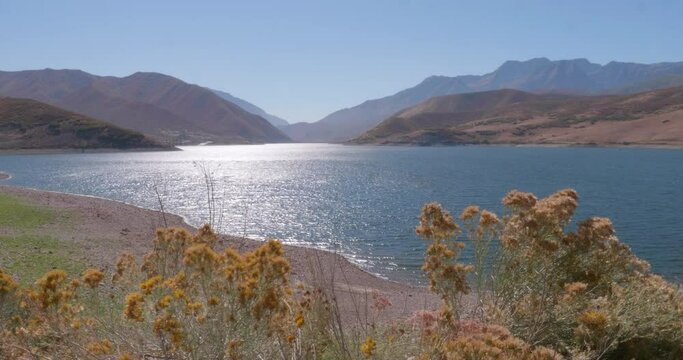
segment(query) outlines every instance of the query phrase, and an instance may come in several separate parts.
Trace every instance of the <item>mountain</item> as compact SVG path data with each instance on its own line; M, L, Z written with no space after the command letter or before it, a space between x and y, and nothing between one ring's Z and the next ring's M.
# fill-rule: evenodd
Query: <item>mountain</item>
M351 142L358 144L411 144L415 145L458 144L551 144L574 145L670 145L683 146L683 86L628 95L581 96L553 94L537 94L510 89L435 97L393 115Z
M267 120L273 125L277 127L283 127L289 125L289 122L284 119L268 113L259 107L240 98L234 96L226 92L210 89L213 92L225 100L237 105L244 110L248 112L262 117Z
M263 118L248 112L236 105L223 99L208 89L195 85L188 84L176 78L162 74L139 72L126 77L97 76L78 70L58 70L46 69L14 72L0 72L0 96L30 98L105 121L121 127L139 131L158 139L179 144L189 144L211 141L215 143L248 143L287 142L289 138Z
M337 111L314 123L296 123L283 129L294 141L323 142L338 142L357 137L394 113L436 96L505 89L513 89L543 93L563 93L588 95L603 94L625 94L668 87L675 85L683 85L683 62L650 64L644 64L613 62L603 65L592 63L585 59L551 61L546 58L538 58L525 61L507 61L494 71L484 75L471 75L451 77L443 76L432 76L415 86L384 98L367 101L359 105Z
M97 120L30 99L0 98L0 149L92 149L105 148L110 149L171 148L149 138L138 132L128 130Z

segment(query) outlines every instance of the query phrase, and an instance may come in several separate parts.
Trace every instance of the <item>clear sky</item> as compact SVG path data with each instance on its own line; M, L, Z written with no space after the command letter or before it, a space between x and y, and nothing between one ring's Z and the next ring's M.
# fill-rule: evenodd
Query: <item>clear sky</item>
M137 71L153 71L169 74L190 82L229 92L291 121L315 121L333 111L413 86L429 75L481 74L492 71L506 59L520 60L543 56L552 59L587 58L593 62L604 63L614 60L640 62L683 61L683 1L671 0L612 1L542 0L477 1L437 0L282 0L262 1L82 0L0 0L0 71L49 68L75 68L100 75L126 76Z

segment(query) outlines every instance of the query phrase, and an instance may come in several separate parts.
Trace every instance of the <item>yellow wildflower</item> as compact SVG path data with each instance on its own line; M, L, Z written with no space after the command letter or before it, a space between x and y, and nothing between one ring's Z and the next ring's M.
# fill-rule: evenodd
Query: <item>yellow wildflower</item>
M172 297L169 295L165 295L159 300L155 306L156 309L159 310L167 308L170 304L172 300Z
M144 303L144 299L143 295L138 292L134 292L127 295L125 301L124 315L129 319L141 322L144 320L143 315L143 311L142 306Z
M361 351L367 358L372 357L376 348L376 343L372 337L368 336L367 337L365 341L361 346Z
M157 275L146 280L142 283L140 285L141 290L142 290L145 295L149 295L154 289L161 281L162 280L161 276Z
M481 211L480 220L480 226L486 227L489 226L497 224L500 222L496 214L486 210Z
M46 272L44 276L39 279L36 283L43 291L55 291L60 283L66 279L67 275L65 271L57 269Z
M506 206L510 208L521 210L528 210L536 204L537 200L536 196L534 194L526 192L522 192L517 190L512 190L503 198L502 203Z
M82 281L86 283L89 286L94 289L94 288L98 287L104 276L104 273L97 269L92 268L85 270L85 271L82 276Z
M110 341L105 339L105 340L98 341L89 343L86 347L89 352L95 355L101 355L110 354L112 351L113 346L111 342Z
M174 346L179 346L182 342L184 335L181 324L174 318L169 314L165 314L162 316L160 316L155 319L154 327L154 331L160 336L166 334L170 335L171 341Z
M480 210L478 206L472 205L470 205L463 210L460 216L460 219L464 221L468 220L472 218L479 213Z
M214 266L222 261L222 257L217 253L208 245L204 243L200 243L192 246L185 250L183 261L185 265L192 266L201 272L205 272L213 268Z
M124 253L118 258L116 265L116 270L112 278L112 282L116 282L120 281L124 274L135 267L135 259L132 254L128 253Z
M0 295L6 294L11 292L18 288L18 285L10 275L6 273L1 269L0 270Z
M445 239L451 237L457 232L459 228L450 213L442 208L440 204L436 203L428 203L422 209L419 226L415 229L417 234L427 239L435 238L440 239Z
M607 315L602 312L595 310L588 310L581 314L578 319L580 323L581 323L590 329L597 330L603 329L607 326L608 320Z
M299 328L303 327L305 320L302 312L300 312L296 315L295 319L295 323L298 329Z

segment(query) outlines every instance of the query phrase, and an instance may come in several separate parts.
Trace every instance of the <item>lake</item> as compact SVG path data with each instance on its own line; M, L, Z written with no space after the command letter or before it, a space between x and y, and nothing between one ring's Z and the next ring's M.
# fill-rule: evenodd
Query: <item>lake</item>
M500 199L513 188L544 196L563 188L575 188L581 197L576 219L597 215L612 218L620 239L630 245L635 252L652 263L654 270L673 280L683 280L683 151L671 149L506 147L386 147L315 144L279 144L269 145L183 147L183 152L164 152L14 155L0 155L0 170L12 174L12 178L0 183L103 197L155 209L159 208L154 188L160 193L166 210L183 216L194 226L209 220L209 209L202 168L211 173L215 183L215 207L221 210L220 232L257 238L278 238L288 243L340 251L343 255L372 272L396 280L420 281L424 243L413 233L420 209L425 202L438 201L457 216L466 205L475 204L497 211L501 210Z

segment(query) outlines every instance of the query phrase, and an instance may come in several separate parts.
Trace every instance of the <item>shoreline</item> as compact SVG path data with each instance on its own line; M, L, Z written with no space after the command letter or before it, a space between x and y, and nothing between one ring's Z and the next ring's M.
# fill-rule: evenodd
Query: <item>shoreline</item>
M12 185L0 183L0 194L2 194L2 187L21 189L38 192L49 193L66 196L81 197L89 198L103 201L110 202L132 207L141 210L161 214L161 211L140 206L130 203L124 201L111 199L94 195L80 194L40 189L31 187ZM360 271L377 278L381 280L414 287L422 288L425 286L390 279L378 274L373 273L365 269L360 265L354 263L343 255L332 250L318 248L314 246L298 245L289 244L279 239L286 248L287 247L312 250L318 252L322 252L334 255L342 258ZM165 215L182 219L182 227L194 230L198 228L190 224L186 216L164 211ZM240 239L251 242L262 243L270 238L258 239L221 233L217 235L231 238ZM8 180L12 178L10 174L0 171L0 181L4 180Z
M593 144L571 143L562 144L560 143L508 143L474 144L470 143L456 144L444 144L440 143L430 144L402 143L356 143L348 141L344 142L304 142L276 143L277 144L323 144L349 146L392 147L428 148L433 147L441 148L470 147L499 147L522 148L584 148L607 149L631 149L654 150L683 150L683 144ZM184 151L182 147L202 147L223 146L256 145L266 145L270 143L255 143L251 144L215 144L203 145L199 144L187 145L177 145L167 148L141 148L121 149L111 148L89 149L75 149L71 148L57 149L0 149L0 156L25 155L48 155L71 154L95 154L118 153L155 152L169 152Z
M0 183L0 195L3 194L2 188L5 187L45 193L50 193L64 196L81 197L94 199L102 201L115 203L154 213L161 215L161 211L140 206L120 200L116 200L94 195L69 193L51 190L46 190L32 187L12 185ZM332 250L318 248L314 246L298 245L289 244L281 240L275 239L281 241L284 246L304 250L311 250L317 252L321 252L339 257L352 266L365 273L380 280L418 288L427 288L422 285L390 279L378 274L369 271L365 269L360 265L347 258L343 255ZM270 238L258 239L222 233L216 233L220 236L235 239L239 239L246 242L263 243ZM164 211L164 215L171 217L176 217L182 220L181 227L189 229L195 230L198 228L190 224L186 216ZM10 174L0 171L0 181L4 180L8 180L12 178ZM3 175L8 176L3 179Z
M156 229L165 225L182 227L192 231L196 228L188 224L181 216L140 207L123 202L94 196L73 194L0 184L0 194L16 198L26 203L55 211L60 214L69 214L68 221L55 221L39 227L38 231L53 237L71 247L79 249L74 260L106 270L111 270L118 256L124 252L130 252L139 259L151 250L153 237ZM424 287L381 278L354 264L340 254L325 250L284 244L286 256L291 264L290 278L293 284L300 282L327 289L337 298L343 311L356 316L359 310L371 311L371 306L362 306L366 310L358 309L359 303L372 301L372 294L378 292L385 296L394 304L382 316L388 320L410 317L416 310L435 309L441 304L438 298ZM263 241L224 234L220 234L219 248L232 247L241 252L250 251L261 245Z
M422 147L507 147L515 148L518 147L541 148L585 148L612 149L616 148L639 149L647 150L658 149L683 150L683 144L583 144L577 143L557 144L547 143L549 144L535 143L523 143L477 144L466 143L460 144L441 144L437 143L433 144L394 143L363 143L341 142L339 143L319 143L322 144L335 144L347 146L364 146L387 147L413 147L417 148Z
M89 154L112 153L123 153L148 152L183 151L176 146L172 147L164 148L132 148L128 149L106 148L79 149L71 148L64 148L62 149L58 148L36 149L0 149L0 156L5 155L39 155L62 154Z

